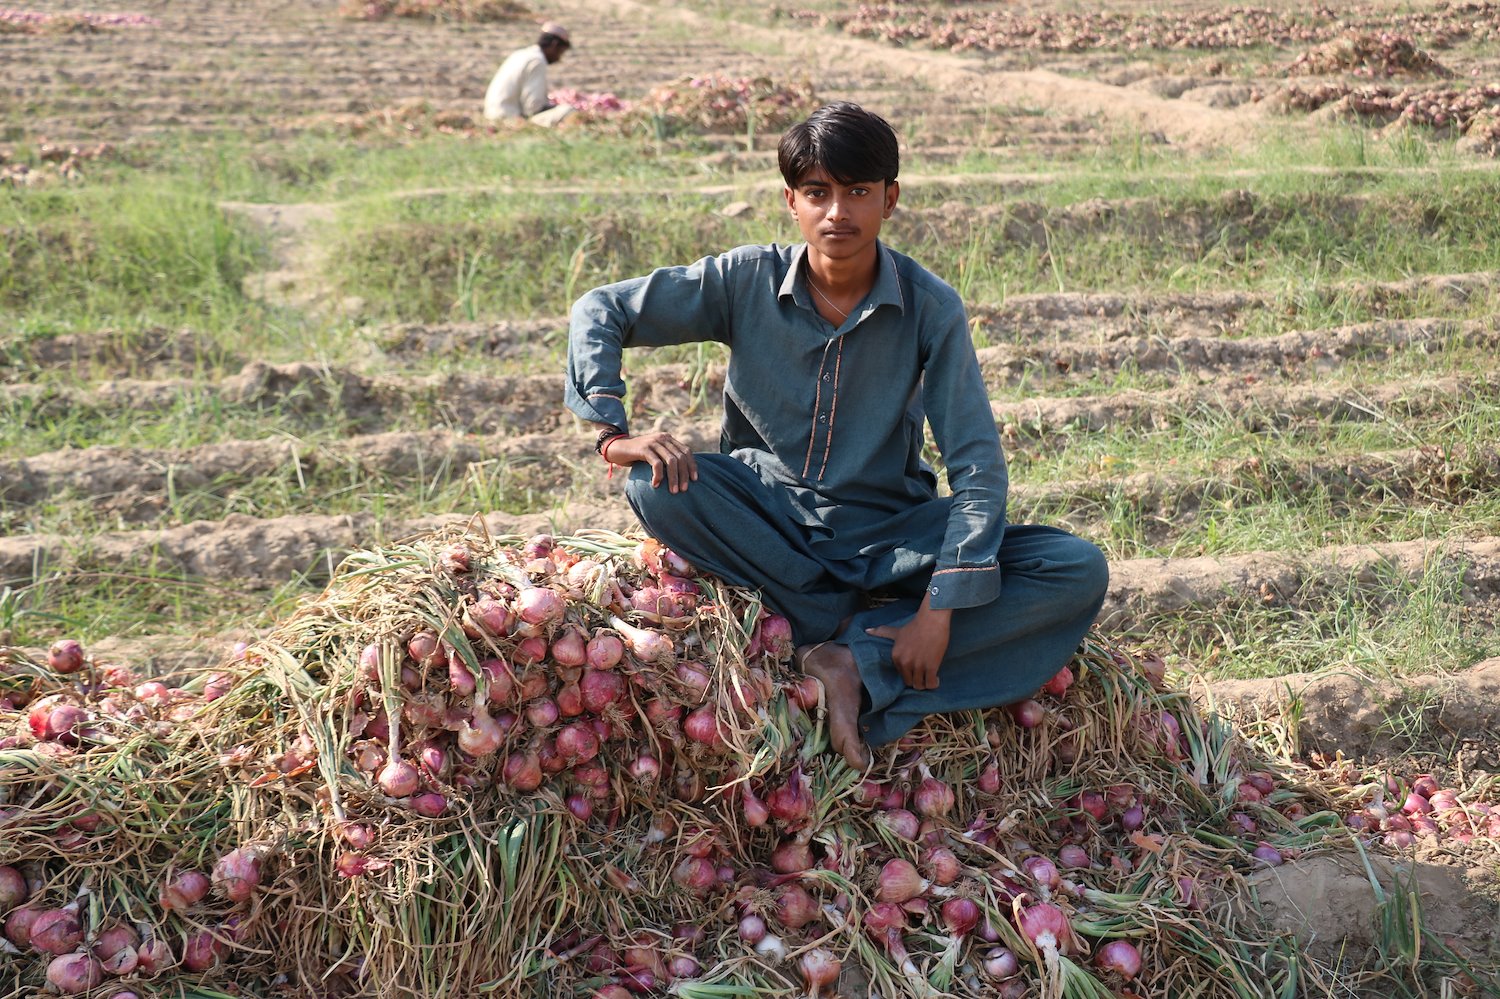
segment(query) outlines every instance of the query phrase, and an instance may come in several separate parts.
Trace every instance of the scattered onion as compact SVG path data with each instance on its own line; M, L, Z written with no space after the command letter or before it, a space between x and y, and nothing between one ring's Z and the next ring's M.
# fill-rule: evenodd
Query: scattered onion
M98 986L103 980L103 968L98 959L87 953L73 953L56 957L47 965L46 978L53 991L63 995L80 995Z
M841 963L830 951L822 947L817 947L806 952L799 958L799 969L809 988L809 997L816 997L822 987L836 984L841 971Z
M32 947L39 951L56 955L66 954L76 948L83 938L83 928L73 905L65 908L45 910L36 915L30 926L29 942Z
M1095 964L1102 969L1115 972L1127 980L1134 979L1139 974L1142 964L1141 956L1137 948L1129 941L1116 939L1107 943L1099 949L1095 956Z

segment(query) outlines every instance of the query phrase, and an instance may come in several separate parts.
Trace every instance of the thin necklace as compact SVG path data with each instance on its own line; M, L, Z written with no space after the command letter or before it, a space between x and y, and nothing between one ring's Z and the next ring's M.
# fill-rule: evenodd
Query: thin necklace
M821 291L813 281L810 273L807 277L807 282L810 288L827 304L840 316L841 320L848 318L849 312L841 309L826 295Z

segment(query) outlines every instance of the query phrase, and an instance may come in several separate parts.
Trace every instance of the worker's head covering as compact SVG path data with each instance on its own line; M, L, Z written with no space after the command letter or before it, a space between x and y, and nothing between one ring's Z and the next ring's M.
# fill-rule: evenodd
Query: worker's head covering
M571 46L571 39L566 28L553 20L542 23L541 30L542 35L550 35Z

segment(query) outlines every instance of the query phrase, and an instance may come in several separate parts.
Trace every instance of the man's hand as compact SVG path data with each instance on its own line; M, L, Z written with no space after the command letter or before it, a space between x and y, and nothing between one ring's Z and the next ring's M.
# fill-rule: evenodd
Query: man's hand
M938 688L938 672L949 642L951 617L951 610L930 608L929 598L925 598L916 615L905 624L898 627L888 625L867 629L868 634L893 640L892 661L907 685L918 690L932 690Z
M651 485L655 488L666 482L671 493L686 491L690 482L697 479L696 463L691 448L668 433L653 432L637 436L616 438L605 445L603 454L611 463L619 465L632 465L638 462L648 462L652 469Z

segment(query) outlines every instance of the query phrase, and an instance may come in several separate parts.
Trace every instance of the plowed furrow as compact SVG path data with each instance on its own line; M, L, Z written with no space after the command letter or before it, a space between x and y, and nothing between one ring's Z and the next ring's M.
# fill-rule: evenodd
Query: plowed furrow
M102 534L83 540L49 534L0 538L0 584L27 585L53 573L103 567L150 565L155 572L234 583L251 588L268 588L299 580L325 580L336 562L353 550L474 519L456 514L387 522L370 514L341 516L296 516L262 519L239 515L164 529ZM543 531L591 528L627 531L635 520L623 502L604 510L592 505L570 507L554 513L519 516L492 513L481 519L491 534L530 534Z
M1042 397L1016 402L994 402L991 408L1007 439L1022 439L1070 431L1103 431L1123 428L1168 429L1202 417L1226 418L1249 430L1284 428L1309 419L1361 421L1444 412L1461 401L1493 399L1500 385L1493 377L1472 376L1416 380L1363 387L1328 385L1246 385L1229 381L1176 388L1156 394L1127 389L1110 395L1075 398Z
M1178 337L1128 337L1095 346L1066 343L1042 345L1002 345L978 351L987 385L1033 383L1038 375L1086 376L1115 373L1127 368L1143 372L1168 372L1194 376L1209 374L1322 373L1339 361L1381 359L1406 350L1432 354L1458 347L1493 347L1500 343L1500 332L1482 321L1414 320L1387 320L1331 329L1291 332L1268 338Z
M1466 605L1500 601L1500 537L1443 542L1418 541L1330 548L1308 553L1272 551L1217 557L1131 559L1111 563L1111 584L1099 622L1100 628L1122 631L1142 630L1157 616L1249 602L1264 607L1312 607L1346 599L1351 582L1373 586L1401 578L1416 583L1431 572L1448 571L1460 576Z
M409 377L363 375L349 369L304 363L272 364L256 361L216 384L178 380L152 381L116 380L85 388L67 389L0 385L0 399L28 399L37 413L78 410L147 412L172 408L187 394L231 406L272 410L286 415L293 424L312 428L338 426L369 433L413 427L453 427L473 433L536 433L572 425L575 419L562 408L563 374L491 376L480 373L459 372ZM627 370L634 412L652 414L684 412L692 408L695 372L685 364L638 364ZM715 393L722 387L722 368L708 369L706 392Z
M239 367L243 362L221 346L186 330L174 331L157 328L137 333L108 331L68 334L0 343L0 382L21 382L39 371L59 369L87 377L99 372L115 377L142 377L150 375L187 374L203 367Z
M190 493L225 495L260 478L272 477L310 489L324 482L366 481L370 488L395 489L415 497L422 489L463 478L478 463L504 465L506 475L517 489L559 495L565 492L599 498L616 491L584 473L604 469L592 451L590 434L572 427L550 433L477 435L438 430L363 435L314 445L286 438L218 443L189 448L128 448L112 446L62 450L25 458L0 461L0 512L17 517L27 507L70 500L93 500L114 522L151 524L171 515L172 497ZM718 426L716 420L676 421L672 431L699 451L717 446Z
M1043 484L1013 483L1009 508L1011 520L1056 522L1088 537L1107 536L1112 518L1122 509L1130 510L1150 543L1163 543L1194 524L1205 506L1242 506L1265 502L1297 502L1308 496L1357 517L1360 510L1392 502L1409 507L1456 506L1500 492L1500 449L1489 447L1471 449L1430 446L1403 451L1296 462L1271 462L1255 457L1217 468L1211 476L1196 477L1155 473L1139 473L1117 477L1102 475L1087 479Z
M1445 763L1467 744L1486 744L1492 754L1500 743L1500 715L1494 708L1500 701L1500 658L1484 660L1458 673L1381 679L1341 671L1336 673L1300 673L1269 679L1219 681L1196 691L1200 702L1251 730L1270 726L1288 739L1290 749L1304 753L1319 752L1332 759L1338 753L1351 760L1391 760L1419 753Z
M279 365L254 362L216 384L177 380L147 381L125 379L106 381L90 387L54 388L31 385L0 385L0 403L28 407L30 420L42 421L64 412L146 412L168 410L190 396L224 405L282 411L298 428L345 424L370 433L404 424L452 425L478 432L552 430L567 419L561 405L562 376L498 377L461 373L407 378L363 376L345 369L298 363Z
M973 310L990 341L1005 340L1027 341L1043 337L1081 337L1092 343L1127 336L1167 336L1233 332L1242 328L1255 313L1274 308L1284 312L1296 302L1278 303L1273 294L1247 291L1223 291L1185 294L1159 293L1122 294L1096 293L1016 294L998 308L979 306ZM1326 284L1296 296L1308 306L1325 306L1335 301L1380 312L1392 310L1419 296L1427 300L1459 306L1500 286L1500 272L1487 271L1461 274L1432 275L1391 282Z

